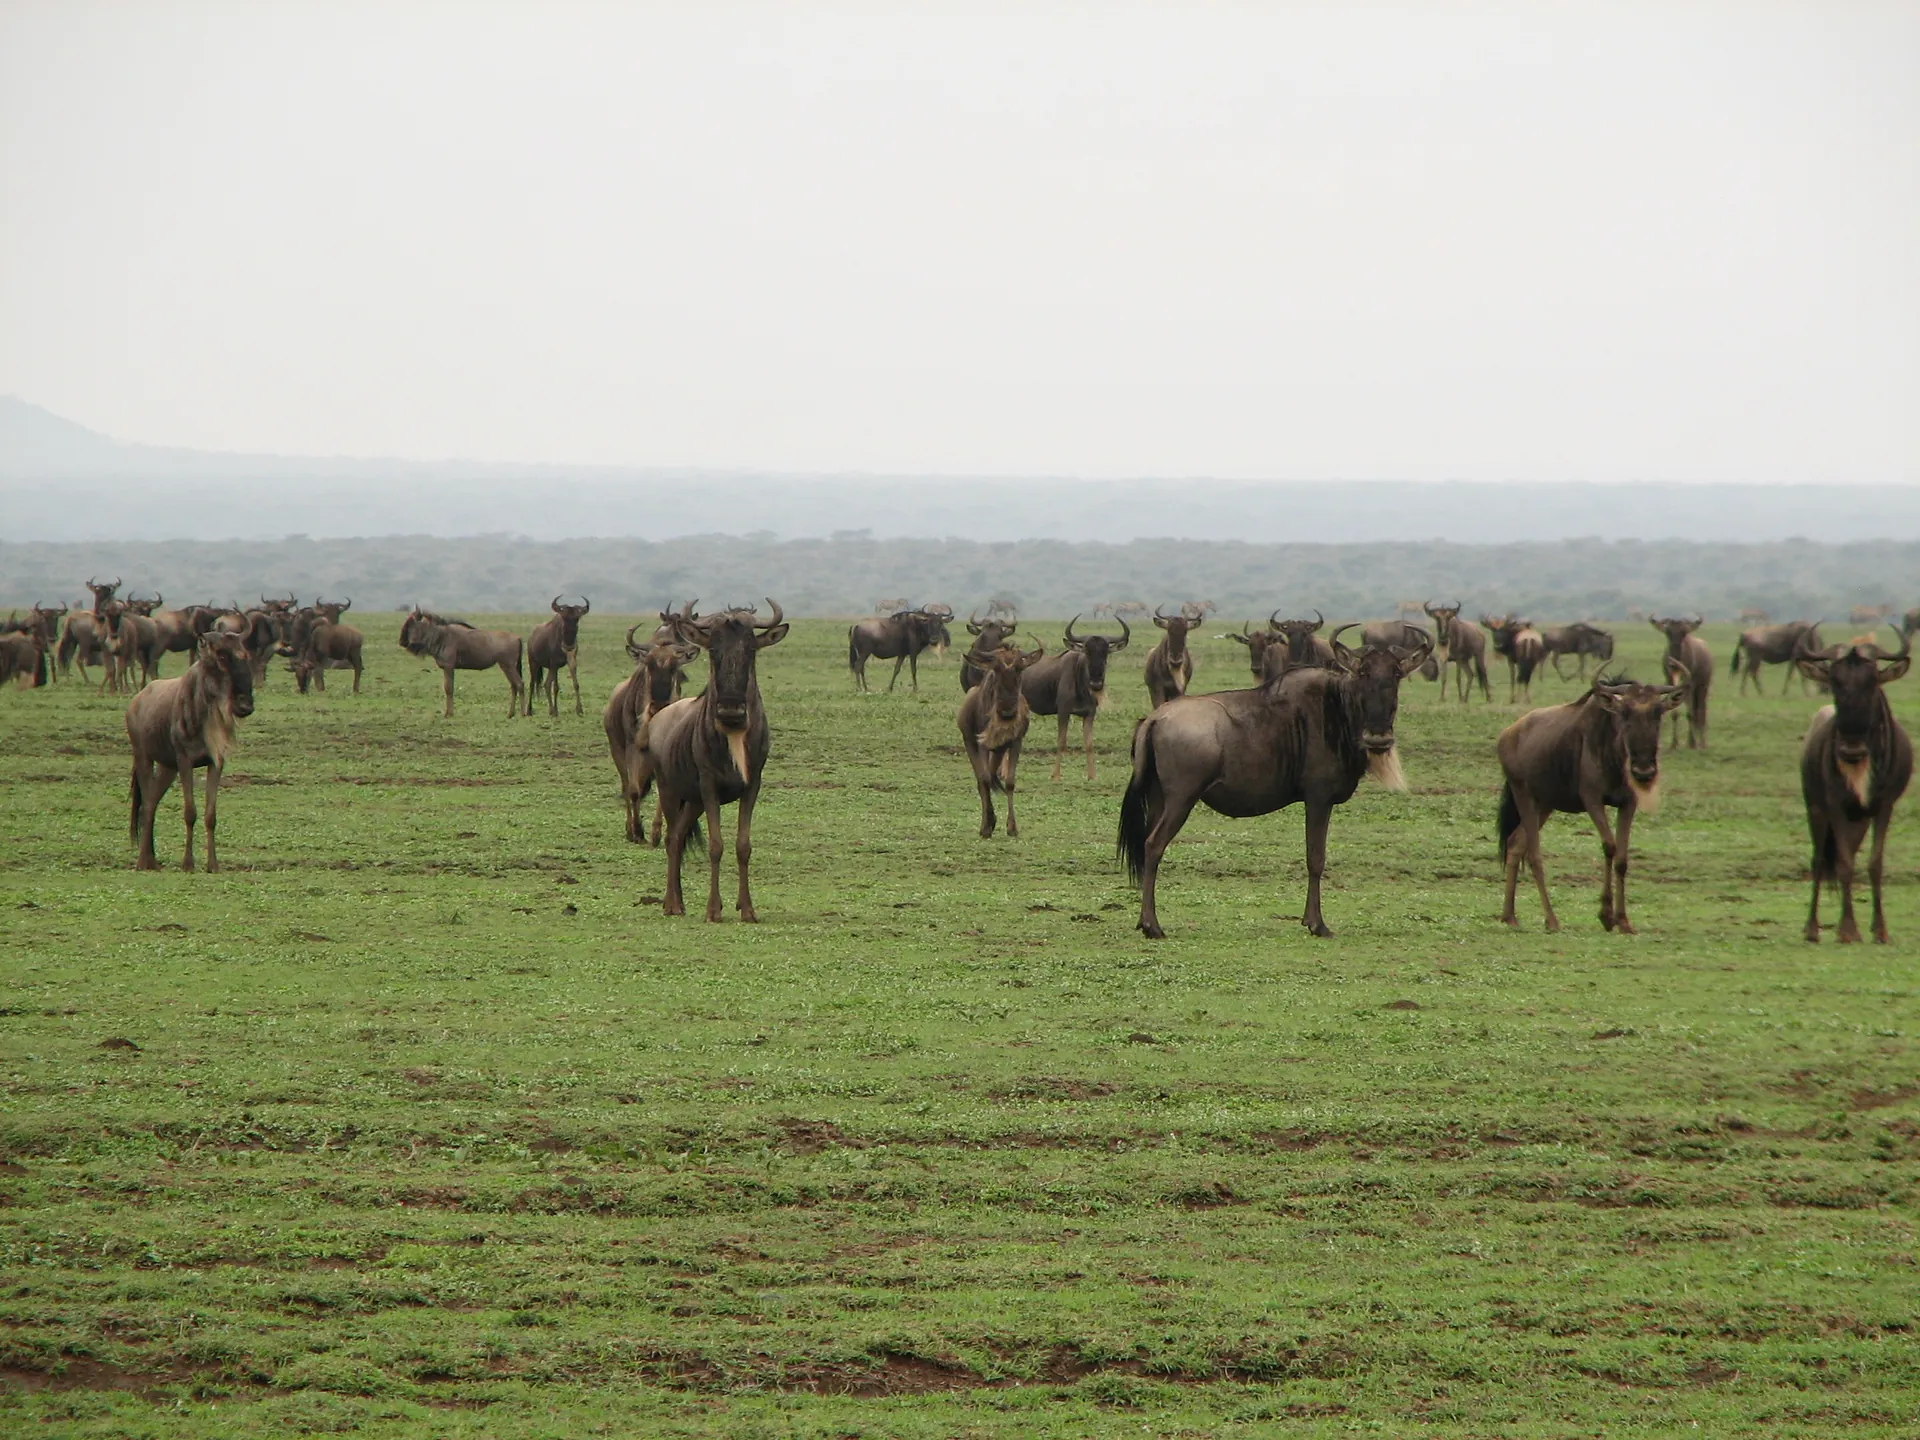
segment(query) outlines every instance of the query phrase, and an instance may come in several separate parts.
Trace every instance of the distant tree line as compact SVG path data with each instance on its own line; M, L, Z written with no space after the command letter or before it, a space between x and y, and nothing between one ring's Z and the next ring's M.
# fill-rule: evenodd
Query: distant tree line
M445 611L543 610L556 592L585 593L599 612L644 612L695 595L709 606L773 595L794 616L865 615L882 599L939 600L965 613L997 596L1015 599L1027 616L1060 617L1124 601L1213 600L1223 622L1319 608L1330 617L1384 617L1403 600L1461 599L1470 614L1513 609L1540 618L1626 619L1633 610L1696 611L1722 621L1756 606L1779 616L1843 616L1854 604L1920 604L1920 541L1727 543L1575 540L1484 545L1452 543L1250 544L1196 541L1105 543L883 539L844 533L831 539L705 536L668 540L387 537L335 540L0 543L0 608L83 598L88 576L119 575L133 588L162 591L170 601L252 602L260 594L351 596L360 612L419 603Z

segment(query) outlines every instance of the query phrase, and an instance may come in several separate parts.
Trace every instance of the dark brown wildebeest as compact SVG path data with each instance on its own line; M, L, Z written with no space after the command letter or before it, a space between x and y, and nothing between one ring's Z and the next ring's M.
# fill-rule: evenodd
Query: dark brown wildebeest
M1079 717L1082 721L1088 779L1095 779L1094 742L1094 719L1105 700L1107 667L1110 655L1124 649L1130 641L1130 627L1121 619L1123 634L1118 640L1102 634L1075 636L1074 626L1080 616L1076 615L1065 628L1065 650L1025 668L1020 675L1021 690L1033 714L1058 716L1058 742L1053 780L1061 780L1070 718Z
M60 674L70 674L72 665L78 663L82 683L90 683L88 664L103 665L107 660L107 632L105 619L90 610L75 610L67 616L56 654Z
M14 621L7 627L33 638L39 646L41 654L33 663L36 687L54 683L56 672L50 660L56 652L60 634L60 621L69 614L69 608L64 602L57 607L48 607L36 602L28 619Z
M1491 704L1490 688L1485 660L1486 636L1479 626L1458 617L1462 602L1456 601L1452 606L1436 606L1425 602L1422 609L1435 623L1435 654L1441 658L1441 700L1445 697L1447 685L1446 668L1451 664L1457 697L1463 704L1469 700L1472 682L1477 679L1485 700Z
M913 609L901 609L886 617L864 620L849 627L849 666L860 692L869 691L865 668L869 658L893 659L896 664L887 688L889 693L893 690L903 665L909 667L911 689L917 692L917 658L924 651L944 652L950 641L947 625L953 613L944 606L925 606Z
M1483 614L1481 625L1489 634L1494 651L1506 659L1509 666L1509 705L1522 701L1531 704L1531 679L1545 661L1544 637L1526 620L1509 614L1503 618Z
M150 603L129 598L107 602L106 621L108 628L108 656L101 690L121 693L142 688L159 677L161 657L164 653L156 623L142 607ZM132 683L132 674L136 664L141 672L138 687Z
M33 689L50 684L50 669L47 646L38 632L31 628L0 634L0 684L24 678Z
M1563 657L1572 656L1578 659L1577 679L1585 680L1589 658L1598 660L1602 667L1611 660L1614 650L1614 636L1609 632L1588 622L1573 622L1567 625L1547 628L1540 632L1557 678L1566 679L1561 663Z
M1666 636L1668 643L1663 665L1669 683L1674 683L1678 674L1687 675L1688 702L1686 707L1688 726L1688 748L1707 748L1709 698L1714 670L1714 662L1708 645L1692 633L1705 623L1703 616L1697 614L1693 619L1649 617L1649 623ZM1672 717L1672 731L1669 743L1678 748L1680 712L1675 710Z
M757 684L757 652L780 642L789 633L780 606L769 598L773 618L760 622L752 610L727 610L685 623L683 636L709 653L710 680L704 693L668 704L650 717L635 740L640 800L657 783L667 824L667 872L664 914L684 915L681 882L682 857L687 841L705 815L710 869L707 920L721 919L719 875L725 845L720 823L722 806L739 803L735 848L738 877L737 909L743 922L757 921L750 893L751 822L771 746L770 730Z
M1156 907L1157 875L1164 853L1199 802L1233 819L1267 814L1304 801L1309 885L1302 922L1316 936L1331 935L1320 906L1331 810L1350 798L1368 772L1391 788L1404 788L1393 735L1400 682L1420 666L1431 644L1411 652L1397 647L1350 650L1332 636L1333 666L1292 669L1273 685L1178 699L1148 715L1134 731L1132 776L1121 806L1118 846L1129 875L1143 889L1138 928L1150 938L1163 938Z
M1277 610L1269 619L1269 628L1285 638L1284 663L1276 663L1279 659L1270 651L1264 659L1264 677L1271 682L1287 671L1303 667L1326 668L1334 662L1335 652L1331 644L1317 633L1324 627L1325 618L1317 609L1314 619L1279 619Z
M104 619L105 607L115 599L119 588L123 582L122 578L116 577L114 581L103 583L91 578L85 583L93 596L93 614Z
M964 696L957 719L968 761L975 779L981 806L980 838L991 838L997 821L991 795L997 790L1006 796L1008 838L1018 838L1014 801L1017 765L1030 719L1030 704L1021 692L1020 673L1044 657L1044 646L1027 653L1008 646L990 651L973 650L967 658L984 678Z
M571 677L576 701L576 714L583 714L578 675L578 622L590 612L590 599L583 595L580 605L562 604L557 594L549 604L554 616L533 630L527 639L526 658L530 670L526 714L532 716L534 695L543 690L549 702L550 716L558 716L559 671L564 667Z
M255 689L264 682L270 662L281 644L279 631L272 614L264 609L233 611L233 618L237 617L238 625L231 631L241 636L247 648ZM219 628L230 628L224 623Z
M1638 809L1655 810L1659 797L1659 748L1662 717L1686 701L1685 675L1679 684L1655 686L1596 678L1590 690L1575 701L1529 712L1500 733L1496 748L1506 777L1499 806L1498 833L1505 869L1504 924L1518 929L1515 903L1520 864L1526 859L1537 883L1549 933L1561 929L1549 896L1540 845L1541 829L1555 811L1588 815L1599 833L1604 851L1600 920L1605 929L1634 933L1628 917L1626 886L1631 825ZM1607 807L1618 810L1617 832L1608 826Z
M1167 633L1147 656L1145 667L1145 681L1149 694L1150 708L1156 708L1185 694L1194 672L1194 660L1187 642L1188 633L1199 621L1199 617L1190 613L1183 606L1183 613L1169 617L1157 609L1153 617L1154 624Z
M351 606L352 602L350 598L344 601L328 602L317 596L314 604L311 608L329 623L336 624L340 623L341 617Z
M199 634L195 628L194 609L165 608L163 595L156 591L151 599L140 599L130 594L126 601L140 614L151 620L155 630L157 649L153 672L156 679L160 673L159 657L169 653L188 653L196 650Z
M685 667L700 654L698 645L658 642L642 647L634 641L637 624L627 633L626 650L637 666L632 674L616 686L602 715L611 755L620 778L629 842L640 843L646 838L642 819L635 742L640 729L652 714L679 699L685 676ZM661 841L662 815L657 807L651 842L657 847ZM683 621L697 618L689 607L679 618Z
M1739 694L1744 695L1750 682L1756 693L1762 693L1761 668L1763 664L1785 664L1789 667L1782 694L1797 676L1806 692L1809 676L1793 663L1802 649L1811 652L1820 649L1819 622L1794 621L1783 624L1751 628L1743 632L1736 641L1731 668L1740 677Z
M1245 623L1241 632L1229 633L1222 637L1247 646L1251 673L1256 682L1266 683L1285 671L1288 646L1287 638L1272 629L1270 620L1268 628L1255 632L1250 621ZM1271 662L1272 674L1268 668Z
M1018 623L1017 613L1010 612L997 616L990 610L988 618L983 621L977 618L977 612L969 617L966 627L973 638L969 647L969 655L962 657L960 669L961 686L963 693L979 684L986 673L971 661L971 652L992 653L1013 635Z
M415 655L431 658L442 669L446 719L453 715L454 678L456 670L484 670L498 666L510 683L509 718L519 715L524 692L523 663L524 641L517 635L503 631L482 631L464 621L442 617L415 606L403 623L398 644Z
M133 749L130 832L138 848L137 868L158 869L154 846L155 815L158 804L178 773L183 783L186 843L182 869L194 870L194 830L196 822L193 770L206 768L206 869L218 869L215 841L217 795L222 772L233 743L236 723L253 712L251 672L243 643L236 636L209 634L197 641L196 658L182 677L154 681L133 698L126 711L125 726Z
M1810 943L1819 940L1818 909L1822 882L1837 885L1841 898L1840 943L1854 943L1862 939L1853 909L1853 882L1858 851L1870 827L1874 842L1868 868L1873 903L1872 934L1878 944L1889 940L1882 902L1882 878L1886 836L1894 807L1911 780L1914 753L1908 736L1893 715L1884 687L1905 674L1911 662L1911 641L1903 635L1900 649L1890 655L1865 639L1813 653L1803 651L1796 663L1833 694L1833 703L1817 712L1804 742L1801 763L1803 790L1813 848L1812 896L1805 936Z
M360 629L327 619L328 608L317 603L314 607L297 612L293 620L291 637L281 652L290 657L298 691L306 694L310 684L324 694L326 669L351 669L353 673L353 694L360 694L364 637Z

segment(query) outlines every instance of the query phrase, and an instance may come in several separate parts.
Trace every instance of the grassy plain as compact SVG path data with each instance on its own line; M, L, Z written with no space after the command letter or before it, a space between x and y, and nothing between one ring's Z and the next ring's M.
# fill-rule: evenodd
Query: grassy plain
M761 664L776 746L756 830L757 927L660 915L661 854L625 845L597 710L623 669L613 616L586 624L587 715L507 720L499 676L461 676L456 718L440 718L438 673L394 647L398 616L353 616L369 630L367 694L300 698L277 670L244 728L221 807L223 875L132 872L120 703L72 685L0 694L0 852L6 921L0 1029L0 1430L68 1435L827 1436L1913 1434L1920 1426L1914 1191L1920 1140L1913 973L1920 932L1912 810L1894 832L1890 947L1803 943L1805 848L1794 761L1812 698L1739 699L1721 675L1710 752L1668 754L1665 809L1635 829L1634 938L1600 932L1597 846L1584 822L1556 819L1547 846L1566 934L1500 928L1492 737L1517 712L1406 686L1399 727L1411 792L1362 791L1334 820L1326 942L1304 934L1301 818L1194 819L1167 864L1161 944L1142 940L1111 850L1143 646L1127 652L1099 730L1100 780L1049 781L1042 721L1022 767L1021 838L983 841L956 730L954 663L924 666L920 694L853 694L839 625L805 622ZM1196 689L1245 684L1244 651L1207 640ZM1623 654L1650 674L1660 637L1625 630ZM160 852L179 861L178 790L163 811Z

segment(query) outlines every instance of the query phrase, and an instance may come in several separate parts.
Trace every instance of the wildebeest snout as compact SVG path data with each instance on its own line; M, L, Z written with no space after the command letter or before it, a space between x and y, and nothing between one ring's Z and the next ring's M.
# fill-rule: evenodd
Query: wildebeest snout
M1371 753L1380 753L1394 749L1395 737L1392 730L1382 732L1364 731L1361 736L1363 747Z
M744 730L748 722L748 707L745 701L735 702L717 702L714 708L715 719L721 728L727 730Z

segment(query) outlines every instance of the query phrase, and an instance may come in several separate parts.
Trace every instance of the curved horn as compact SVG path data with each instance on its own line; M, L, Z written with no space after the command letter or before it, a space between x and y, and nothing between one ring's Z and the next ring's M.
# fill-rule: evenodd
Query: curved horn
M783 611L778 602L769 597L765 597L772 612L771 618L764 622L756 620L752 622L754 628L765 630L774 628L781 624L783 619Z
M637 631L644 622L638 622L626 632L625 644L630 653L636 650L634 637Z
M556 594L550 603L550 609L554 614L559 614L561 596Z
M1070 648L1078 648L1079 643L1074 634L1074 625L1081 616L1077 613L1068 623L1064 632L1064 640Z
M1325 621L1323 614L1316 608L1314 631L1317 633L1320 629L1324 627Z
M1126 648L1130 642L1130 630L1124 617L1116 616L1122 627L1122 636L1119 641L1110 643L1110 649L1117 650Z
M1329 642L1337 653L1351 653L1349 648L1340 641L1339 637L1345 630L1358 627L1359 622L1346 622L1336 629L1329 638Z
M1280 622L1279 621L1280 610L1277 608L1271 613L1267 624L1267 628L1270 632L1278 630Z

